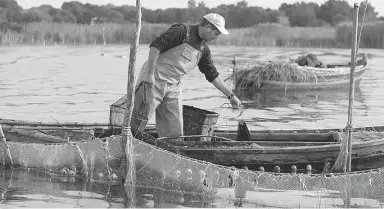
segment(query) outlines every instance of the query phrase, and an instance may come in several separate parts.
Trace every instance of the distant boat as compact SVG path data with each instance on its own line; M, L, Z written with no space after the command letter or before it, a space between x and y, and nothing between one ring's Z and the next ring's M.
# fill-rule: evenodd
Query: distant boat
M350 87L350 63L329 64L323 63L313 54L305 55L296 59L292 59L288 62L275 62L271 61L265 62L256 62L245 65L240 69L234 72L228 79L230 79L234 82L236 89L251 88L258 90L317 90ZM356 62L355 75L355 87L359 86L364 73L368 68L367 55L364 53L362 58Z
M266 72L267 76L261 73L258 75L255 69L244 69L237 72L238 76L233 76L236 89L243 88L254 88L258 90L317 90L338 88L349 87L350 83L350 65L328 65L328 68L321 68L305 66L297 66L299 76L288 73L291 77L283 79L279 76L283 75L278 73L276 74ZM362 65L356 67L355 74L355 87L359 86L365 72L369 67ZM305 78L306 76L312 79Z
M333 68L319 68L303 67L314 71L317 75L318 79L317 81L309 82L295 82L267 80L260 81L259 89L270 90L278 89L309 90L337 88L346 87L350 86L350 66L345 67ZM359 86L363 76L365 72L368 68L364 66L356 67L355 76L355 87Z

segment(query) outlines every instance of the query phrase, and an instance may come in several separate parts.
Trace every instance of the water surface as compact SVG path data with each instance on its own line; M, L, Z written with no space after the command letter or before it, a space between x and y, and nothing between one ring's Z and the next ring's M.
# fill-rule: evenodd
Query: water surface
M64 122L68 121L105 123L109 120L109 106L125 94L127 87L127 77L129 46L86 46L82 47L64 46L51 46L47 47L27 46L4 48L0 48L0 98L0 118L14 119L49 122ZM250 129L288 129L341 128L345 127L348 118L349 90L337 89L325 91L297 92L279 92L258 93L253 91L237 93L244 103L246 108L242 117L236 119L237 113L223 103L229 103L223 94L206 80L200 70L196 69L183 79L183 94L184 104L213 111L219 113L218 128L227 129L236 129L238 120L242 119L246 121ZM235 55L239 64L255 61L278 60L284 61L308 53L316 54L323 62L336 63L350 62L350 49L299 49L211 46L212 56L222 79L226 79L230 75L231 61ZM384 103L384 55L383 50L371 50L363 49L359 52L368 53L370 70L366 71L362 80L360 87L356 89L354 102L353 123L354 127L384 125ZM147 45L141 45L138 51L136 65L136 75L147 58L149 49ZM153 117L150 123L155 123Z
M48 122L88 122L107 123L109 119L109 106L126 93L129 46L84 46L80 47L66 46L22 46L0 48L0 118ZM199 194L192 195L159 189L136 186L125 188L120 184L96 182L86 182L82 179L63 177L56 177L41 173L22 170L0 170L1 177L0 190L1 208L24 207L42 208L47 207L56 208L99 207L103 208L120 207L230 207L239 206L234 195L234 190L221 190L216 197ZM348 116L348 91L341 89L305 92L277 92L259 93L252 91L236 92L246 107L242 117L236 118L238 113L224 104L229 102L215 87L205 80L204 76L197 68L184 78L183 93L184 104L219 112L218 128L235 130L240 119L245 120L251 130L269 129L298 129L345 128ZM384 125L384 50L365 50L359 51L368 53L370 70L365 73L360 87L356 89L354 102L353 121L354 127ZM350 50L332 49L292 49L212 46L212 55L221 77L225 79L230 75L231 61L235 55L241 64L245 62L275 60L285 60L310 52L317 55L323 62L349 62ZM272 192L262 193L254 193L250 199L255 201L257 197L274 205L277 197L287 198L282 203L294 204L289 192L271 196ZM139 46L136 65L136 75L148 56L148 46ZM308 192L301 197L303 203L318 201L318 194ZM242 207L263 207L258 201L244 202ZM359 199L357 203L374 201L372 205L380 205L374 200ZM339 198L336 203L333 198L331 204L344 207ZM154 118L149 122L154 123Z

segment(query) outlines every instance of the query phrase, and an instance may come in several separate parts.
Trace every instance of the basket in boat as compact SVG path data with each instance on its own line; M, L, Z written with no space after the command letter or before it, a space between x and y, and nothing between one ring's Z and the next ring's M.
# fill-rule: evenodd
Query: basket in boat
M191 106L183 105L183 123L184 135L201 135L210 136L212 135L219 116L219 114L215 112L201 109ZM211 137L190 137L192 138L187 138L184 140L197 141L207 141L211 140Z

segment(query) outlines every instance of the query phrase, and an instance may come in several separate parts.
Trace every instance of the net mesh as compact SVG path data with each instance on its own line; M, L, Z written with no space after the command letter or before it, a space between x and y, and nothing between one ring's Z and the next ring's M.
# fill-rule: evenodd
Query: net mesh
M150 144L156 144L156 139L143 134L141 141L133 137L133 155L136 167L136 186L145 190L162 191L166 193L171 193L178 199L187 195L191 197L198 196L213 197L226 200L230 199L236 200L239 205L252 203L264 207L279 207L292 208L307 207L311 208L350 207L382 207L384 200L384 168L342 174L325 172L321 174L295 174L262 172L223 166L190 158L162 149ZM89 171L86 175L92 180L107 181L116 181L121 161L125 154L122 148L122 137L118 135L102 138L84 137L80 140L66 143L24 143L7 141L14 165L29 168L41 169L58 176L83 175ZM0 159L7 159L6 147L2 144L0 150ZM69 134L65 136L77 137ZM10 162L5 160L6 165Z

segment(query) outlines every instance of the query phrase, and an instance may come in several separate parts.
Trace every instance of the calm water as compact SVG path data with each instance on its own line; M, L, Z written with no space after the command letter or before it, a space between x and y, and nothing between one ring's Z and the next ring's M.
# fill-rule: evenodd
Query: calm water
M47 47L22 47L0 48L0 118L50 122L90 122L107 123L109 118L109 106L126 93L129 46L97 46L75 47L57 46ZM204 75L197 69L184 78L183 89L184 103L219 113L218 128L235 130L239 119L246 120L250 129L345 128L348 116L348 90L341 90L295 93L275 92L263 94L248 91L238 95L244 103L246 108L241 118L237 118L237 113L228 108L220 106L229 101L218 90L205 80ZM42 174L19 171L0 170L2 181L0 187L2 207L123 207L132 204L121 185L113 185L84 182L80 180L58 179ZM353 127L384 125L384 50L359 50L368 53L370 68L365 74L360 86L355 92ZM349 62L350 50L312 49L249 48L237 47L222 47L212 46L212 55L223 80L230 75L231 61L235 55L240 62L258 60L285 60L309 52L316 54L322 60L328 62ZM204 207L235 207L230 195L220 199L182 197L184 201L178 195L165 193L161 201L155 202L156 191L151 191L141 188L132 188L137 198L134 205L141 207L153 206L158 207L179 207L183 206ZM148 46L140 46L137 56L136 74L148 56ZM243 206L257 207L251 204ZM153 118L150 122L155 123Z
M234 207L235 200L234 195L230 191L226 198L222 198L211 196L203 196L200 194L187 194L180 192L140 186L132 187L125 187L121 184L115 184L92 182L86 182L80 179L73 177L55 177L35 172L29 172L25 170L2 170L0 167L0 208L13 208L17 207L40 208L128 208L132 207L145 208L151 207L164 208L191 207L199 208L202 207ZM248 207L261 207L256 204L244 202L243 206Z
M109 115L109 106L126 93L129 46L50 47L24 47L0 48L0 94L1 98L0 107L0 118L18 119L33 121L56 122L63 122L70 121L107 123ZM245 104L246 108L242 117L248 124L250 129L284 129L345 127L347 122L348 96L348 90L325 91L285 94L284 91L265 94L246 92L240 95ZM369 56L370 69L365 73L359 89L356 89L353 117L353 125L357 127L362 126L384 125L384 50L364 50ZM311 52L319 56L321 60L328 62L349 62L350 50L333 50L262 48L218 47L213 46L212 51L213 57L222 78L227 78L230 74L231 60L235 55L239 60L239 64L243 61L264 60L286 60L290 57L296 57L301 54ZM204 75L197 69L184 78L183 89L183 96L185 104L218 112L220 116L217 127L231 129L235 129L239 118L235 118L238 114L227 107L221 107L227 100L218 90L205 80ZM137 55L136 74L148 56L148 46L141 45ZM154 119L149 122L154 123Z

